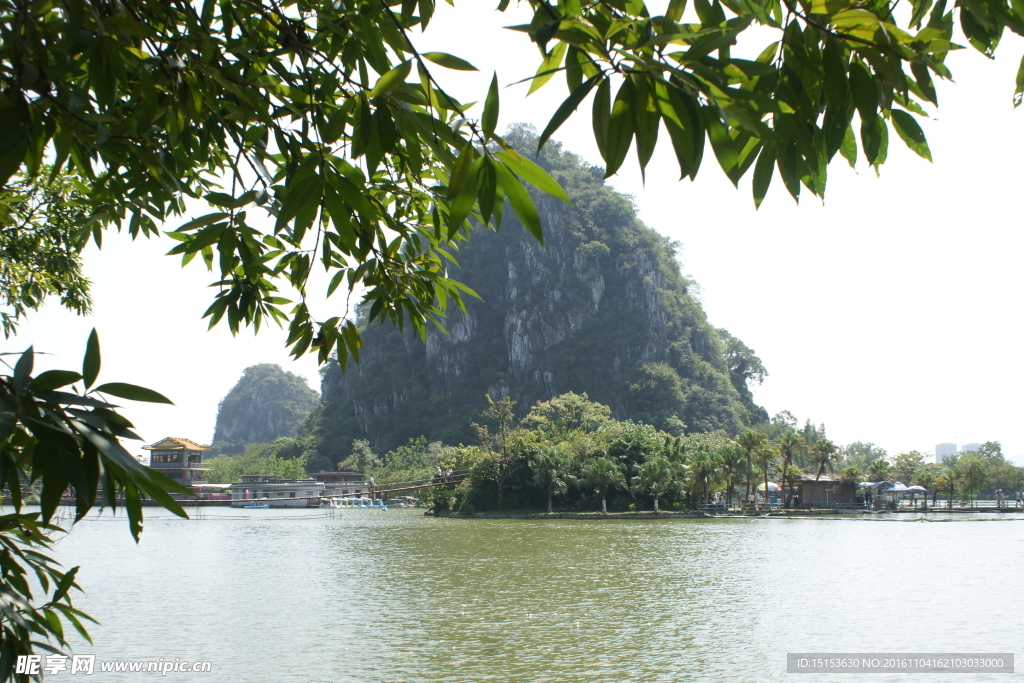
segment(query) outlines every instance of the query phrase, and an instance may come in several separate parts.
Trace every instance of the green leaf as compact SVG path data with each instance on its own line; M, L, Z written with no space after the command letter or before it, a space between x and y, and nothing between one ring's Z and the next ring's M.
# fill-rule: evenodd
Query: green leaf
M836 39L829 37L826 42L823 54L824 78L823 78L827 102L829 107L838 107L845 104L847 95L847 75L841 46Z
M34 347L30 346L26 351L21 354L15 366L14 373L14 379L16 387L19 392L29 379L33 370L34 364Z
M858 61L852 61L849 68L850 84L852 89L854 102L861 117L862 121L872 121L876 118L878 103L878 96L876 83L867 67Z
M933 80L927 66L922 64L915 63L911 63L911 70L914 76L918 86L927 100L937 105L937 95ZM1021 79L1022 73L1018 71L1018 89L1023 85ZM1024 60L1022 60L1022 66L1024 66Z
M82 376L78 373L72 371L56 370L51 370L42 373L34 378L32 382L33 388L37 390L53 390L81 380Z
M897 133L909 148L923 158L932 161L932 156L923 131L913 115L897 109L891 109L893 123Z
M672 21L679 22L682 17L686 7L686 0L670 0L665 16Z
M773 176L775 161L774 144L768 144L763 147L755 165L752 183L753 196L755 203L755 207L759 208L769 188Z
M543 245L543 232L538 212L528 192L521 182L505 164L498 162L495 166L499 180L504 192L516 214L527 229L539 241Z
M829 106L826 110L822 126L822 131L825 135L826 157L826 162L830 162L836 152L840 150L853 112L846 104L835 106Z
M541 63L535 75L532 79L527 95L531 94L538 90L554 77L561 65L563 59L566 53L568 44L560 41Z
M834 14L848 7L850 3L849 0L811 0L811 13L818 14Z
M865 156L869 164L876 165L876 162L882 149L882 142L884 133L881 129L886 128L886 124L879 116L875 116L865 121L861 121L861 139Z
M452 200L459 194L469 181L471 169L476 158L476 154L471 140L467 140L464 144L459 156L451 173L447 191L447 197Z
M572 94L583 82L584 76L583 64L588 63L588 59L585 53L574 45L568 48L565 65L567 87Z
M495 155L500 159L519 177L549 195L571 204L570 199L563 189L545 170L529 159L512 150L504 150Z
M694 179L701 163L705 136L699 109L692 96L679 90L675 85L663 82L655 82L655 90L663 120L670 135L681 173L680 178L689 176Z
M1016 87L1013 99L1014 108L1018 107L1024 99L1024 57L1022 57L1016 76Z
M411 61L407 60L383 74L372 90L367 94L367 98L371 98L385 94L393 90L404 82L411 72L412 65Z
M447 68L455 70L468 71L478 71L477 68L468 62L460 58L447 53L439 52L429 52L420 54L423 58Z
M703 109L709 139L713 150L723 170L733 183L737 186L739 178L739 159L732 138L719 117L717 112L709 107Z
M559 107L540 136L537 149L538 154L546 142L570 116L589 93L597 81L602 77L598 74L579 85Z
M173 402L157 392L143 387L125 383L107 383L96 388L92 391L105 393L122 398L136 401L158 403L163 403L173 405Z
M480 157L472 164L464 182L452 201L449 208L449 214L448 239L451 239L462 226L477 200L478 178L482 167L483 157Z
M229 213L217 212L202 216L186 223L181 226L174 232L179 233L187 232L195 229L204 227L228 217Z
M851 168L856 168L857 154L857 144L854 130L852 125L847 125L840 150L840 153L848 162Z
M636 139L636 149L643 179L645 180L645 170L657 144L658 133L660 128L660 116L653 86L649 77L644 74L631 74L630 79L634 84L634 90L635 98L632 109Z
M633 139L634 125L632 110L635 97L635 90L631 81L626 80L620 88L616 96L608 124L608 136L605 144L606 178L614 175L621 166L627 154Z
M932 0L912 0L912 4L914 10L908 25L911 28L915 29L919 28L922 21L932 5Z
M497 174L492 161L489 156L482 156L482 166L479 173L479 180L477 193L481 217L484 223L489 223L494 211L497 195ZM345 271L339 271L340 274Z
M499 99L498 85L495 71L485 101L484 111L481 120L481 126L484 132L488 135L492 135L496 127L498 121L500 104Z
M84 379L85 388L89 389L95 381L99 373L101 365L100 348L96 330L94 327L88 339L86 352L83 361L83 368L82 375Z
M599 86L592 105L592 124L595 140L602 158L606 159L607 140L609 127L611 102L610 93L610 84L608 79L603 79Z
M55 603L61 601L68 593L73 586L75 578L80 567L76 566L67 571L60 580L50 602Z

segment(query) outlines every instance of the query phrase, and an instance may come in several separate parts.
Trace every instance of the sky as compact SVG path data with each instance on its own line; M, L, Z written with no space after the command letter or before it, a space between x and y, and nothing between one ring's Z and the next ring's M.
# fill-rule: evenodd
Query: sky
M1021 112L1014 112L1011 98L1024 40L1006 37L993 61L970 49L951 54L948 63L957 82L938 84L940 108L923 124L935 163L914 156L892 135L889 156L878 177L865 165L853 170L838 155L830 167L825 201L806 195L797 205L776 179L759 211L754 209L748 178L734 189L709 151L696 181L682 181L666 134L642 180L633 154L609 184L633 197L644 222L679 242L682 270L700 284L700 298L712 324L729 330L757 352L770 373L754 396L772 415L782 409L823 424L834 442L871 441L894 453L914 449L930 453L938 442L1002 441L1005 453L1024 464L1024 423L1020 419L1023 366L1015 360L1024 334L1022 315L1024 237L1020 229ZM147 443L171 435L208 443L212 438L218 403L250 364L276 362L320 387L315 356L292 361L284 348L285 333L273 327L232 337L224 326L209 331L201 316L213 298L212 277L197 261L182 269L178 258L163 255L175 244L166 238L132 241L126 236L108 232L101 250L90 246L85 255L85 273L93 280L94 314L80 319L51 302L29 318L4 350L43 350L36 367L78 369L90 329L97 328L103 353L102 381L127 381L161 391L175 406L131 404L125 411ZM441 82L463 101L481 101L494 71L503 87L533 74L537 56L526 35L501 28L528 19L494 12L492 3L460 3L456 10L440 2L432 26L416 41L420 51L451 51L478 66L479 73L437 71ZM525 84L502 88L500 127L523 121L542 129L568 91L558 77L528 99ZM554 137L589 162L601 164L589 123L589 101ZM319 320L343 313L346 300L338 294L328 300L316 294L310 304ZM764 32L746 48L755 53L774 38Z

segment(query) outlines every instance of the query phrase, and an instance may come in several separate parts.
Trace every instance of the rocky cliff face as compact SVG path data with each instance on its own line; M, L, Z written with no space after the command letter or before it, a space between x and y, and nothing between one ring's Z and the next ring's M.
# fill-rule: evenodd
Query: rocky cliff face
M365 331L362 363L343 373L335 363L322 372L322 408L312 425L345 455L353 438L365 438L382 450L419 435L448 442L470 441L469 422L485 407L484 394L515 397L522 408L567 391L587 392L592 399L610 405L618 418L644 419L670 431L737 430L766 416L750 399L745 385L751 374L732 373L735 360L727 352L719 331L709 325L699 303L688 294L688 283L680 274L673 243L637 221L631 200L603 185L601 172L550 146L542 161L573 198L573 207L545 196L534 195L545 226L545 245L535 242L509 210L500 232L478 229L459 255L461 270L452 274L475 290L483 300L467 300L467 313L455 311L446 318L447 335L431 330L425 343L387 327L371 326ZM742 360L760 369L760 362L740 342Z
M312 410L317 406L319 395L308 386L305 379L274 364L261 364L248 367L237 383L222 400L219 407L213 443L212 455L241 453L250 443L269 443L280 437L294 437Z

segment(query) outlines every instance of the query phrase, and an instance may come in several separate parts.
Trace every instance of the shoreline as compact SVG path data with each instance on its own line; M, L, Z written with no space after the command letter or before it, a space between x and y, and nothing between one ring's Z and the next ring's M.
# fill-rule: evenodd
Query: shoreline
M698 511L664 511L612 512L608 513L594 512L530 512L526 511L492 512L443 512L425 511L424 516L451 519L581 519L585 520L606 519L652 520L659 519L741 519L746 518L785 519L823 519L864 518L877 515L891 516L933 514L1005 514L1024 513L1024 508L940 508L916 509L912 508L901 510L868 510L844 511L826 510L817 511L807 510L775 511L764 513L731 512L713 513Z

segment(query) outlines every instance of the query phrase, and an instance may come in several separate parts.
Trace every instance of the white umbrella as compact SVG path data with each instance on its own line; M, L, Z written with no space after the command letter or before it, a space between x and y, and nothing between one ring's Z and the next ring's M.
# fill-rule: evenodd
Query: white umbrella
M913 485L906 488L907 492L913 492L918 493L923 492L927 492L926 488L919 485Z
M886 489L887 492L900 493L905 493L909 491L908 487L898 481L893 487Z

